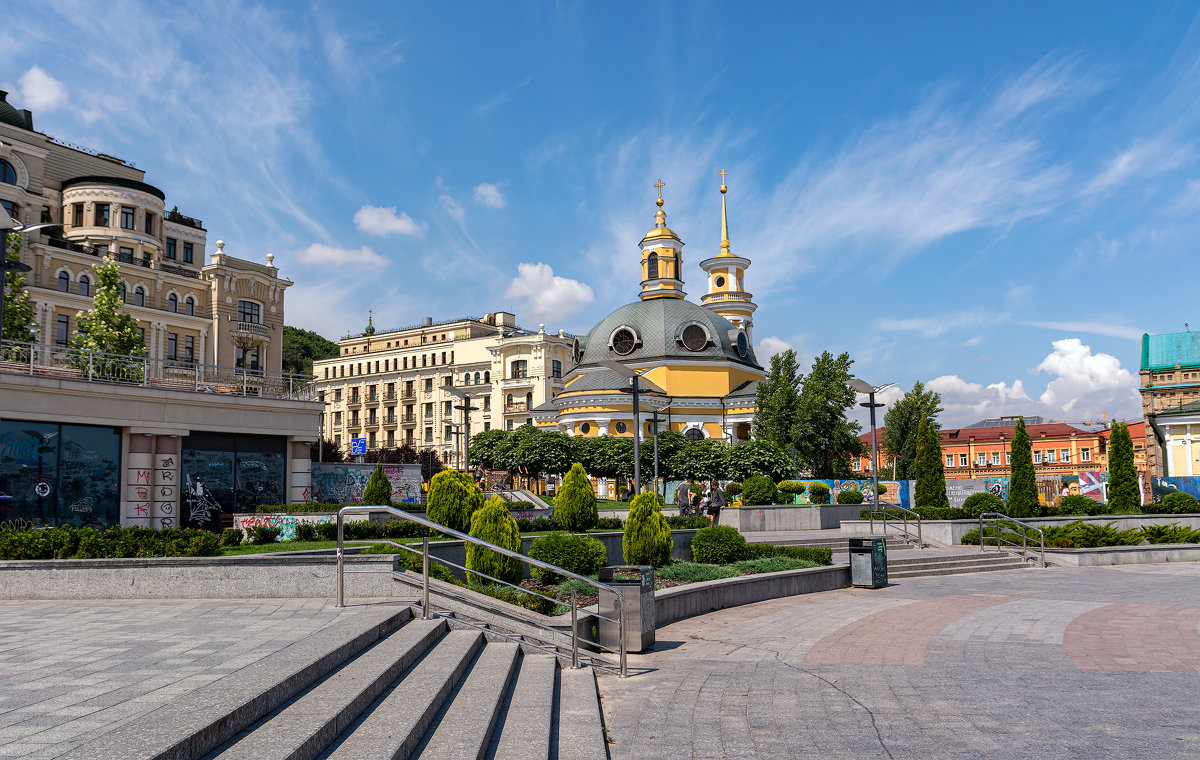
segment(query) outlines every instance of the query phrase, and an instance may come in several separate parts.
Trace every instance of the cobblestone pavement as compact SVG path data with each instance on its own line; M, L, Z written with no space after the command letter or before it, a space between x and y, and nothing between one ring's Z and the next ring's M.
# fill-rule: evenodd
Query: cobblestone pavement
M363 606L337 610L329 600L217 600L0 602L0 758L53 758L127 721L134 720L169 701L258 660L333 623L341 616L356 614Z
M657 631L657 652L630 656L630 668L646 671L625 680L603 675L599 680L614 759L640 758L1200 758L1200 563L1098 568L1031 569L908 579L879 590L853 589L769 601L684 620Z

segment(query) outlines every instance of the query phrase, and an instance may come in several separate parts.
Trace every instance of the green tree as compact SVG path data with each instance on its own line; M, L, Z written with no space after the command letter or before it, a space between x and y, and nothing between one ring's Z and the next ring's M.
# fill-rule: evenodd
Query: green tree
M655 495L647 492L635 496L631 503L622 541L624 559L627 564L661 566L670 562L672 545L671 530L662 513L661 504Z
M948 502L939 432L934 423L927 418L920 421L918 431L919 440L914 468L916 476L915 497L916 506L922 508L949 508Z
M532 426L523 426L516 448L518 464L522 458L531 477L542 477L546 475L566 472L572 465L570 437L561 432L538 429ZM529 428L528 432L524 432L525 428Z
M471 517L475 511L483 506L483 494L469 475L453 470L443 470L434 476L430 483L426 512L431 521L460 532L469 531Z
M378 463L372 473L362 494L362 504L372 506L380 505L389 507L392 503L391 499L392 487L384 472L382 463Z
M1109 475L1107 491L1107 500L1110 512L1120 514L1137 513L1141 511L1140 489L1134 460L1132 439L1126 423L1115 423L1112 427L1109 445Z
M28 291L24 290L25 274L18 272L6 272L4 273L3 302L3 324L0 328L0 339L26 342L31 340L29 325L33 322L34 309L31 297ZM19 261L23 240L21 234L9 233L6 239L6 261Z
M321 462L328 463L339 463L345 461L345 455L341 448L328 439L323 438L319 441L313 442L310 446L310 458L313 463Z
M853 457L861 455L864 447L858 436L860 430L859 425L846 419L846 412L855 404L856 394L846 383L853 376L850 369L853 361L845 351L836 357L825 350L813 363L811 372L804 378L801 387L799 413L796 425L795 443L798 454L799 464L815 478L826 479L851 477L850 462Z
M470 519L469 535L520 554L522 545L519 527L504 502L494 495L484 506L473 513ZM491 549L467 543L466 548L466 566L469 571L473 570L513 584L519 583L523 575L522 563L518 559L501 554ZM473 572L468 572L468 582L489 584L494 582Z
M502 446L510 435L507 431L500 429L494 429L477 433L470 438L470 462L471 466L480 465L488 469L496 469L500 466L497 464L496 453L498 447Z
M763 475L775 482L785 479L795 474L796 468L795 462L780 445L772 441L758 440L741 441L728 449L726 456L726 465L724 477L737 481L742 481L753 475Z
M120 292L121 282L119 264L110 256L93 265L94 279L93 309L79 312L77 319L77 328L74 334L73 346L80 349L139 357L145 356L147 352L138 328L138 321L124 310Z
M883 452L887 453L895 463L895 479L906 480L916 479L916 463L921 424L926 421L936 429L941 429L935 418L944 410L940 406L940 394L926 390L924 385L918 381L909 392L891 406L884 415L882 435L879 444L881 452L880 461L884 461Z
M565 530L579 532L595 527L598 521L598 513L595 493L587 473L579 462L571 466L554 498L554 508L553 519L556 524Z
M1010 449L1011 457L1010 479L1005 507L1005 512L1009 517L1020 518L1036 516L1040 513L1040 508L1030 440L1023 417L1018 417Z
M758 440L774 442L790 455L796 454L795 438L800 419L800 392L801 382L796 355L792 348L771 357L769 369L765 378L758 382L756 393L757 410L753 422L754 437Z
M676 477L706 481L720 479L727 470L726 456L731 448L721 440L699 440L689 442L674 454L669 462L669 468Z
M334 357L339 355L338 345L315 332L285 325L283 329L283 337L281 353L282 371L286 373L313 374L313 361Z

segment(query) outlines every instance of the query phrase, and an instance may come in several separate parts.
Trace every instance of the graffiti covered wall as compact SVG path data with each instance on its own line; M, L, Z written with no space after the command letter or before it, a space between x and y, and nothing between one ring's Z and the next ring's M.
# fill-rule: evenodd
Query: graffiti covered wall
M311 470L312 501L322 503L351 503L360 501L371 474L375 468L374 464L313 463ZM382 467L392 487L392 503L418 503L422 497L420 464L386 465Z

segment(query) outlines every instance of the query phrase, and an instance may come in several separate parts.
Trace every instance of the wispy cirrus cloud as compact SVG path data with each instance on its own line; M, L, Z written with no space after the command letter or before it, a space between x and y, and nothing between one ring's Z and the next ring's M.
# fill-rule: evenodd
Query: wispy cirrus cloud
M492 98L478 105L475 110L478 115L483 116L492 110L510 100L517 92L531 84L533 77L529 75L518 83L504 90Z
M1008 313L999 313L981 310L974 310L919 317L881 317L874 321L875 329L890 332L904 332L915 333L926 338L936 338L954 331L999 324L1011 320Z

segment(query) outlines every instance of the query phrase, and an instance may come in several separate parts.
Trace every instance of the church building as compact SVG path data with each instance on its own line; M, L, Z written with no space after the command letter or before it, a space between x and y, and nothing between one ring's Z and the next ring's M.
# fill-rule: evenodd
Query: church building
M634 428L629 378L600 364L614 361L641 375L661 392L641 394L642 437L653 435L652 413L658 411L660 430L676 430L692 440L722 439L732 444L750 438L757 382L766 375L754 355L752 333L755 305L744 287L744 275L751 261L731 253L724 179L722 170L720 252L700 263L707 276L707 291L698 304L686 299L683 278L683 241L666 223L661 181L655 185L658 191L655 225L640 242L641 291L639 300L618 308L595 325L575 347L575 366L567 376L562 392L534 410L533 417L540 427L558 429L572 436L632 436Z

